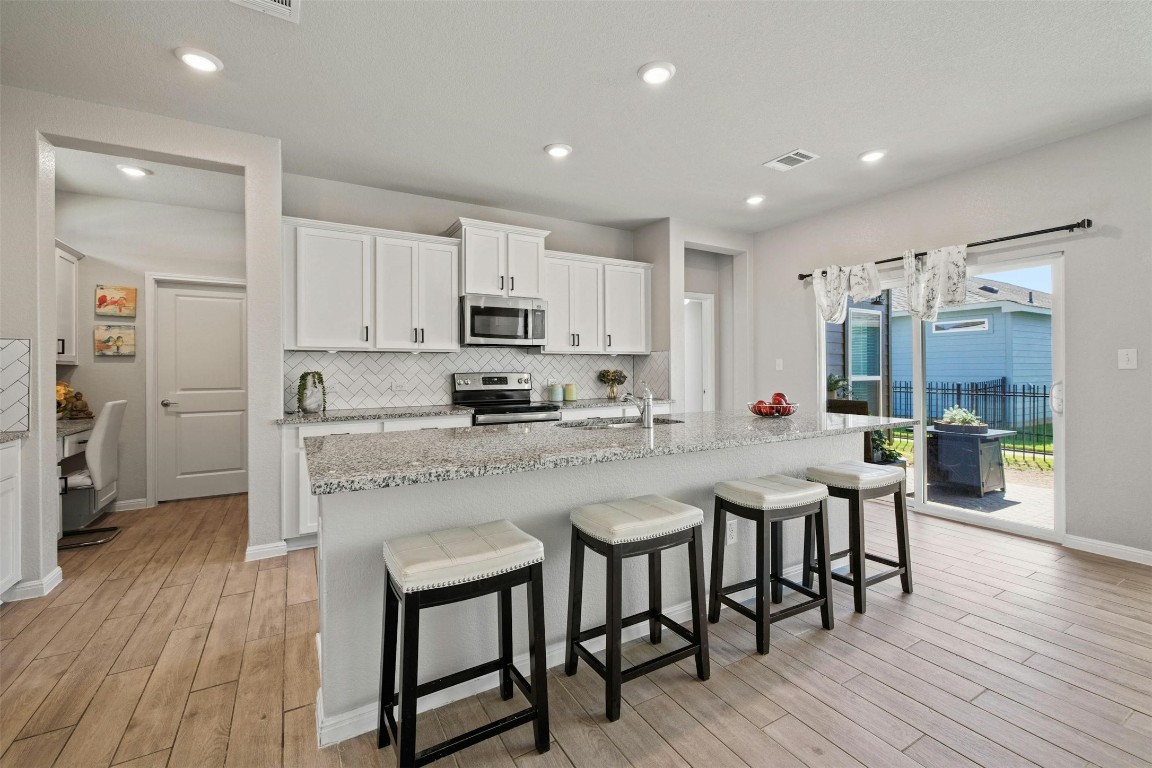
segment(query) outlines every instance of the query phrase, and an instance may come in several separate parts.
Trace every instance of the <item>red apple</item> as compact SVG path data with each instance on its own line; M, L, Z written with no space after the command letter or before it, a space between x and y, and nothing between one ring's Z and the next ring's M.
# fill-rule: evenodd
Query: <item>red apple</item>
M788 400L784 394L780 392L777 392L772 395L771 402L776 405L784 405L788 404Z

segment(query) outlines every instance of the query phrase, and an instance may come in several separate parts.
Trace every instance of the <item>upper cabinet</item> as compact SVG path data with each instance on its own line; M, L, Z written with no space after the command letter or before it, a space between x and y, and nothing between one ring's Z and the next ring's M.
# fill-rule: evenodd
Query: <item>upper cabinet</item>
M460 243L455 239L285 218L283 231L285 293L284 332L285 348L300 349L449 352L459 349L458 267Z
M468 219L460 219L445 233L445 237L459 237L463 245L461 257L461 293L530 298L543 298L544 239L550 232Z
M71 249L66 250L57 242L55 270L57 309L56 364L77 364L77 305L78 261L83 256Z
M647 354L651 352L650 329L650 270L646 267L617 264L604 266L604 310L605 352L613 354Z
M577 353L644 354L650 353L650 266L641 263L549 251L544 260L544 294L548 304L549 329L547 343L543 351L547 353Z

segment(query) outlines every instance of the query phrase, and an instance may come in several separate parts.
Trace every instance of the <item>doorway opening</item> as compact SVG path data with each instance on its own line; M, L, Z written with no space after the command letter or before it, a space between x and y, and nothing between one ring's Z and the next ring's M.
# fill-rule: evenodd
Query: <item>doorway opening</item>
M685 394L684 411L689 412L716 411L716 361L715 298L714 294L686 293L684 301L685 307Z
M684 256L684 395L683 410L687 412L726 410L736 408L735 343L733 312L736 304L734 291L735 259L734 255L685 247Z

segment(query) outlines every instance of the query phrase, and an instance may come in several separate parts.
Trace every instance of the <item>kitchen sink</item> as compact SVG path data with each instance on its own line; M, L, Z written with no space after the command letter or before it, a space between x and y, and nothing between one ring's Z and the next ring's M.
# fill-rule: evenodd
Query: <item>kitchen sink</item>
M643 428L642 420L638 417L608 417L606 418L597 418L565 422L560 422L555 426L567 428L594 429L610 429ZM684 423L680 420L656 416L653 420L654 426Z

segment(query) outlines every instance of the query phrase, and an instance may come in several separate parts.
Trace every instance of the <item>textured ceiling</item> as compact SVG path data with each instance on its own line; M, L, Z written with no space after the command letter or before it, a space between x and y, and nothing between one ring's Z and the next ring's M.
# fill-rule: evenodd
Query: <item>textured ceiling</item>
M154 162L63 148L56 149L56 188L61 191L231 212L244 212L244 176ZM153 175L140 178L128 177L116 168L118 164L136 165L153 171Z
M732 3L580 2L339 2L304 0L299 26L222 2L22 2L0 1L0 71L3 83L282 138L285 171L627 228L668 215L745 231L757 231L1152 111L1152 3L1142 2L775 2ZM223 72L207 77L186 69L170 52L179 45L206 48L226 62ZM676 63L677 77L661 88L646 87L634 74L641 63L664 59ZM822 159L786 174L764 169L760 163L795 148L810 150ZM559 163L540 150L551 141L573 144L574 155ZM856 161L860 151L887 147L890 156L874 166ZM754 192L767 196L760 209L749 209L742 200Z

